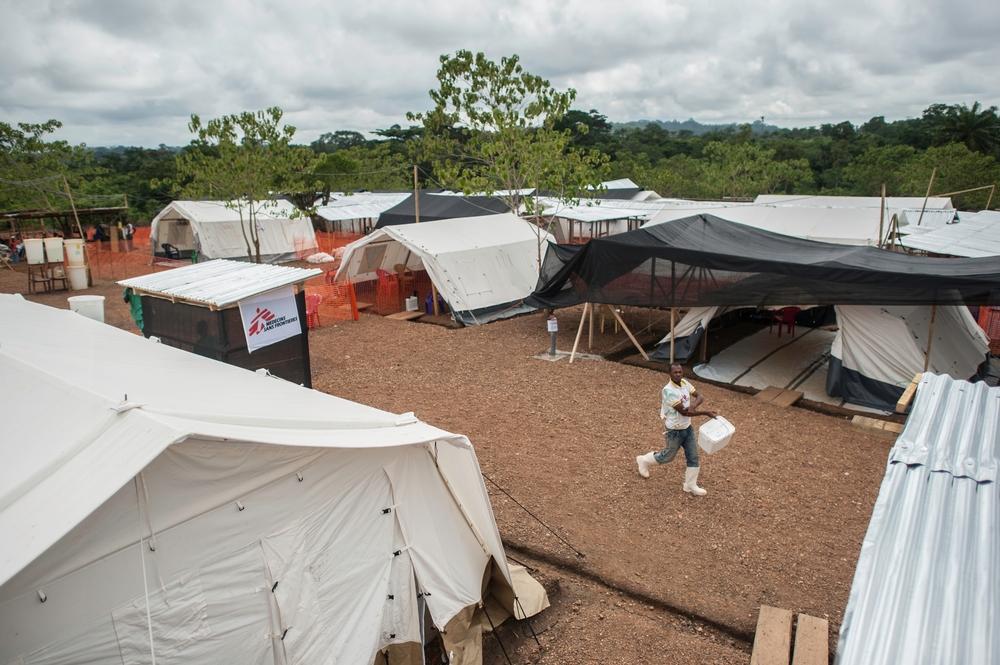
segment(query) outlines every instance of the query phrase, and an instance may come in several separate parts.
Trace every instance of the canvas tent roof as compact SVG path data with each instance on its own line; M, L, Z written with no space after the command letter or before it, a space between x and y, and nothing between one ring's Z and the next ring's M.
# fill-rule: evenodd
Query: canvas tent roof
M244 205L242 223L239 210L223 201L201 201L180 200L169 203L152 221L150 235L153 252L159 252L163 243L170 243L183 250L196 249L203 258L211 259L247 257L248 213ZM292 217L296 209L294 205L284 200L255 203L261 255L270 262L294 260L297 252L318 247L311 221L307 216ZM177 222L185 224L188 228L181 234Z
M558 205L547 208L543 211L543 215L559 217L576 221L588 222L609 221L627 219L649 219L649 213L640 210L620 208L603 205Z
M507 205L499 198L487 196L462 196L421 192L419 196L420 222L473 217L509 212ZM381 213L376 229L388 226L411 224L417 221L414 198L412 194L401 202Z
M1000 468L1000 389L925 373L920 381L906 426L890 451L884 476L861 549L840 633L836 659L837 665L894 665L898 663L996 663L1000 648L1000 632L995 630L996 608L1000 606L1000 485L996 471Z
M337 195L326 204L316 207L316 214L326 220L331 221L342 221L358 219L376 219L385 211L397 205L412 194L406 193L381 193L359 192L352 194Z
M921 234L908 236L901 243L906 247L938 254L962 257L984 257L1000 255L1000 211L984 211L977 213L961 212L957 223L947 224Z
M847 247L779 235L707 215L701 215L594 240L581 247L553 246L546 255L536 291L528 301L537 307L562 307L586 302L659 307L725 305L757 306L793 303L828 304L1000 304L1000 259L940 259L911 256L869 247Z
M393 273L394 265L401 264L413 270L425 269L441 295L448 302L457 320L467 324L477 324L527 311L522 301L533 290L538 278L538 255L553 238L542 230L510 213L495 215L380 228L346 247L335 279L372 279L379 268Z
M753 203L780 206L826 208L870 208L879 209L882 203L882 197L810 195L793 195L763 194L757 196ZM888 196L886 200L886 207L890 209L910 208L920 210L924 205L924 197L904 197ZM928 197L926 204L927 209L949 209L953 208L951 199L947 197Z
M151 630L167 662L259 662L275 643L263 636L292 631L284 646L298 662L320 662L320 653L343 662L369 662L390 632L416 633L414 574L419 581L435 624L442 626L461 609L479 601L485 563L491 556L509 581L507 565L475 454L467 439L420 422L411 414L392 414L171 348L69 312L27 302L19 296L0 295L0 360L5 368L0 400L19 417L8 420L0 446L6 461L0 472L0 662L56 663L70 654L76 662L114 663L142 661L149 655L145 606L152 605ZM386 587L396 585L413 601L386 608ZM148 549L138 538L153 538Z
M303 282L322 273L320 269L308 269L224 260L219 259L119 281L121 285L147 294L219 308L230 306L243 299L281 287Z

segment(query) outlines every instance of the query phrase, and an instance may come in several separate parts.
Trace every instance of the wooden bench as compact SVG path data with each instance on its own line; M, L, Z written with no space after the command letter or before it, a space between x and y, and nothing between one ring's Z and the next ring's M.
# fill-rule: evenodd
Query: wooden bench
M793 631L793 613L788 610L767 606L761 606L758 618L755 639L750 664L755 665L828 665L828 621L800 613Z

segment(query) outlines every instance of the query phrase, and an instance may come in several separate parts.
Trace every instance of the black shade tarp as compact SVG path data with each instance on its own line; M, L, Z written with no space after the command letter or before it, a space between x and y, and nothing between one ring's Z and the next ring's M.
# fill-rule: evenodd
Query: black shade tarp
M720 305L753 307L790 304L921 305L1000 304L1000 257L969 259L947 259L913 256L872 247L858 247L816 242L778 234L735 223L710 215L698 215L592 241L582 246L550 246L542 266L538 287L526 302L538 308L569 306L585 302L654 307L682 307Z
M419 196L420 222L448 219L483 216L509 212L507 205L499 198L487 196L463 196L427 193L421 192ZM416 214L414 196L410 196L395 206L381 213L375 228L380 228L392 225L410 224L416 222Z

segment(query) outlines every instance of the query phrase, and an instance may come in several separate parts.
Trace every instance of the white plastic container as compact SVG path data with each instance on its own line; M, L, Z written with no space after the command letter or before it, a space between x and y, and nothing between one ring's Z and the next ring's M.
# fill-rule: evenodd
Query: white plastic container
M411 312L419 310L419 304L417 296L410 296L405 299L405 307L406 311Z
M81 266L85 265L84 245L84 240L80 239L67 239L64 243L67 266Z
M700 426L698 433L698 444L706 453L711 454L720 450L730 443L735 432L735 427L725 418L719 416L713 419L710 419Z
M39 238L26 238L24 241L25 253L25 257L28 264L36 265L45 263L44 246L43 240Z
M53 238L44 238L44 247L48 263L62 263L64 260L64 238L57 237Z
M66 265L66 273L69 283L70 289L76 291L84 290L88 288L88 280L87 267L82 265Z
M79 296L73 296L68 298L69 305L71 310L77 313L100 322L104 323L104 309L105 297L96 295L81 295Z

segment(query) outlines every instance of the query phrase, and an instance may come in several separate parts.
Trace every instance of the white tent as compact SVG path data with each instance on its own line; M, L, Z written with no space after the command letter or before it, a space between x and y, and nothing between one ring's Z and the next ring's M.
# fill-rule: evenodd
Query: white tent
M127 664L156 663L371 663L379 649L420 643L424 610L462 663L474 662L478 647L477 603L484 600L484 575L494 570L493 583L520 585L509 570L474 450L466 438L426 425L412 416L387 413L162 345L66 311L30 303L18 296L0 295L0 362L4 368L0 400L17 417L5 420L0 482L0 662L39 665L62 663ZM529 615L546 603L540 598L523 609Z
M548 233L510 213L477 217L451 219L384 227L345 247L341 265L336 275L337 280L361 281L375 279L379 270L394 272L395 265L402 265L411 270L425 270L441 295L448 303L456 319L465 324L477 324L529 311L523 301L536 287L539 271L539 260L546 252L546 243L555 241Z
M349 226L352 232L361 233L368 230L374 226L382 212L397 205L409 197L411 193L383 193L360 192L351 194L335 194L327 204L317 206L315 215L330 223L333 229L344 230L345 226Z
M756 197L754 203L759 204L779 206L825 208L879 209L882 203L881 197L875 196L842 196L820 195L791 195L763 194ZM902 209L906 208L920 210L924 205L925 199L921 197L905 197L887 196L885 200L887 209ZM929 197L926 201L926 209L953 209L952 200L947 197Z
M939 226L919 235L912 235L903 239L902 244L906 247L943 255L963 257L983 257L1000 255L1000 211L983 211L978 213L962 212L958 214L958 222Z
M163 254L163 244L172 245L182 252L197 251L201 258L248 258L248 241L253 252L253 244L250 240L250 224L246 203L243 208L243 220L234 204L218 201L192 201L182 200L170 203L152 220L150 237L154 254ZM299 252L316 252L317 243L310 218L304 215L293 217L296 209L291 203L282 200L255 203L261 256L270 263L294 260Z

